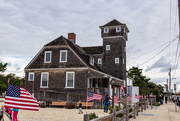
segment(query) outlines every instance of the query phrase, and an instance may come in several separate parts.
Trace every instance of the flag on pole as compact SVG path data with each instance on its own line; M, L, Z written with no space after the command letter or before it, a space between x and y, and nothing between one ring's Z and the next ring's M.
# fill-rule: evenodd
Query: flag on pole
M131 99L129 95L127 98L127 101L128 103Z
M28 91L21 87L16 86L9 84L8 85L5 98L5 107L14 108L20 109L29 110L39 111L39 103L37 101Z
M140 95L135 94L135 98L138 99L140 99Z
M125 90L123 85L121 88L121 93L124 98L126 97L125 94Z
M94 100L96 100L101 101L102 97L102 95L98 94L88 91L87 103L88 102Z
M143 99L143 94L142 96L139 97Z
M114 103L118 104L116 103L118 103L118 98L116 94L114 96Z

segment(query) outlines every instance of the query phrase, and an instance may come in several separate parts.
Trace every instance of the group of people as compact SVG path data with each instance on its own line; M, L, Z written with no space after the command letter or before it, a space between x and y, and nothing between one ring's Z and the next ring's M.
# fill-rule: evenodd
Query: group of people
M18 121L17 116L19 109L14 108L10 108L6 107L4 109L4 106L1 106L0 113L0 121L2 120L3 116L3 112L6 112L9 118L13 121ZM13 115L13 120L12 117L12 113Z
M164 96L161 92L160 97L160 104L163 105ZM165 95L165 102L167 105L167 95Z

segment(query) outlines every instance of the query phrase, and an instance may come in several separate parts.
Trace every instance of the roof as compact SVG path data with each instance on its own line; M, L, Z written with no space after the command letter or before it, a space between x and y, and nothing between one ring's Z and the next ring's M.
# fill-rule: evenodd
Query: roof
M88 56L82 48L78 45L73 43L69 40L62 36L61 36L56 39L45 45L45 48L47 46L62 45L67 45L80 57L85 64L92 68L97 70L102 71L95 63L94 66L90 64L89 63L89 57Z
M113 26L122 25L126 27L129 33L129 30L126 25L126 24L120 22L115 19L113 19L113 20L104 25L98 27L103 28L104 27Z
M88 54L102 54L103 52L103 46L95 46L93 47L82 47L84 51Z

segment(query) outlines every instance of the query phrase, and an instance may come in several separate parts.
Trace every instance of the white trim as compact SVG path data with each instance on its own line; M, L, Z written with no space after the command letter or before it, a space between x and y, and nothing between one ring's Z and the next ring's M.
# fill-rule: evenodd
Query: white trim
M29 72L28 77L28 81L33 81L34 81L34 72ZM32 74L33 75L33 79L31 80L30 78L30 74Z
M115 58L115 64L118 64L119 62L119 58Z
M68 46L71 50L80 60L80 62L81 60L83 64L84 64L88 67L89 67L80 57L76 54L72 48L68 45Z
M75 81L75 72L73 71L70 71L66 72L66 83L65 88L74 88L75 86L74 87ZM67 87L67 83L68 79L67 81L68 77L68 73L73 73L73 87Z
M25 68L27 68L39 55L44 49L46 47L43 47L35 56L28 64Z
M123 37L125 36L110 36L108 37L103 37L103 39L107 39L114 38L121 38L121 37L126 41L128 40Z
M98 58L98 64L102 64L102 58Z
M49 78L49 72L41 72L41 77L40 88L48 88ZM42 86L42 76L43 74L47 74L47 86Z
M52 51L45 51L44 56L44 63L51 63ZM46 61L46 54L49 53L50 53L50 61Z
M116 32L121 32L121 27L122 26L117 26L116 28ZM120 29L118 30L117 28L119 27Z
M94 66L94 57L90 56L90 61L89 59L90 64Z
M123 57L123 64L125 64L125 59Z
M32 69L25 69L25 71L38 70L66 70L70 69L68 70L77 69L88 69L88 67L82 67L78 68L46 68Z
M59 62L67 62L67 54L67 50L60 50L60 58ZM66 52L66 60L64 61L61 60L61 58L62 52Z
M106 45L106 50L110 50L110 45Z
M109 28L107 27L104 28L104 33L109 33ZM107 30L107 31L106 32L106 30Z

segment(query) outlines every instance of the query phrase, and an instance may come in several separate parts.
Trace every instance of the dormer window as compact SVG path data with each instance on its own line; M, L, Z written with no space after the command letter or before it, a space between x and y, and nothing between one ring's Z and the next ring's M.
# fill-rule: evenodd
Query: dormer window
M117 27L116 28L116 32L120 32L121 31L121 27L119 26Z
M52 54L51 53L53 52L49 51L45 51L44 63L51 63L51 56Z
M67 50L60 50L60 62L67 62Z
M90 56L90 64L93 65L94 65L94 57Z
M102 59L100 58L98 58L98 64L102 64Z
M104 28L104 33L109 33L109 28Z

